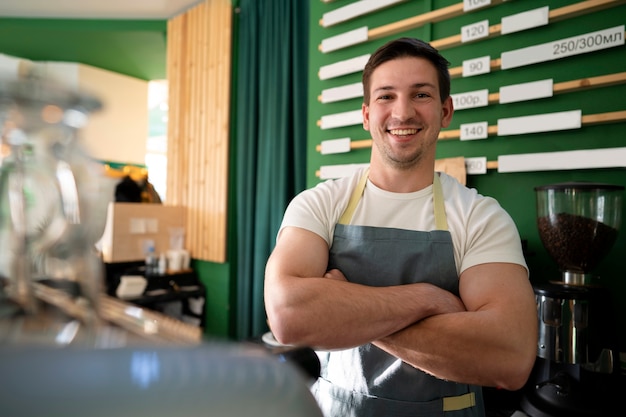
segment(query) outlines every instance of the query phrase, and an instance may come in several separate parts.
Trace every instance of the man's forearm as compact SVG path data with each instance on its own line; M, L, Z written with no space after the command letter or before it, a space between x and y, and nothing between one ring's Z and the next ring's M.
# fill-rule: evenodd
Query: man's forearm
M439 315L428 318L373 343L378 347L423 371L442 379L482 386L495 386L513 390L521 388L525 381L534 357L528 355L528 341L518 341L519 335L510 333L516 331L513 326L503 330L500 320L493 320L490 312L462 312ZM530 337L530 344L534 340Z
M446 311L458 311L463 307L457 297L429 284L415 284L385 287L371 287L328 278L292 278L288 288L283 287L270 297L274 301L268 309L268 315L275 337L283 343L313 346L322 349L339 349L357 346L392 334L426 317Z

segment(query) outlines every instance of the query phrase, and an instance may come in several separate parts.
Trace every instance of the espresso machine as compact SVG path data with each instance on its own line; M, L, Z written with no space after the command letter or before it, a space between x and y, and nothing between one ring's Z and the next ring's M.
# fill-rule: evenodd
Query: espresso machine
M611 415L607 410L614 409L618 396L620 372L617 327L609 290L600 284L593 271L615 243L620 225L624 186L583 182L568 182L536 187L537 225L541 241L550 256L557 264L561 273L560 278L534 287L538 314L538 345L535 366L523 393L521 407L529 417L597 417Z

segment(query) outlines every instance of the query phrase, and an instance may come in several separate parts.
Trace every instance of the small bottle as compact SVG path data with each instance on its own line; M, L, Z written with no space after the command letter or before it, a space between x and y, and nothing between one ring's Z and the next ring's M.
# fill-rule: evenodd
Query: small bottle
M158 266L157 263L158 261L156 256L154 247L150 246L148 249L145 260L145 276L156 275Z
M161 253L159 257L158 264L158 274L161 275L165 275L166 273L167 265L167 261L164 253Z

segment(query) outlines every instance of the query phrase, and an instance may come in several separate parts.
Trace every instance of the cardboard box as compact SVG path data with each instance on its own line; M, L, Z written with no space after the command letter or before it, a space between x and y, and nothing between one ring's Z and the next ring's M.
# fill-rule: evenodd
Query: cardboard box
M144 261L148 246L153 245L157 256L170 249L170 234L175 231L179 233L180 229L184 229L186 224L186 208L178 206L169 206L160 204L138 203L119 203L111 202L108 207L107 218L104 234L101 241L102 260L106 263Z

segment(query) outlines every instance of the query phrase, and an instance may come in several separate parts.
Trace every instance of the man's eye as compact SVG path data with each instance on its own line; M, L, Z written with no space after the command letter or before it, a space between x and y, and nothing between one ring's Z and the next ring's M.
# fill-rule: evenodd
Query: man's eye
M429 94L425 93L418 93L414 96L416 96L416 98L424 99L425 98L429 98L430 96Z

